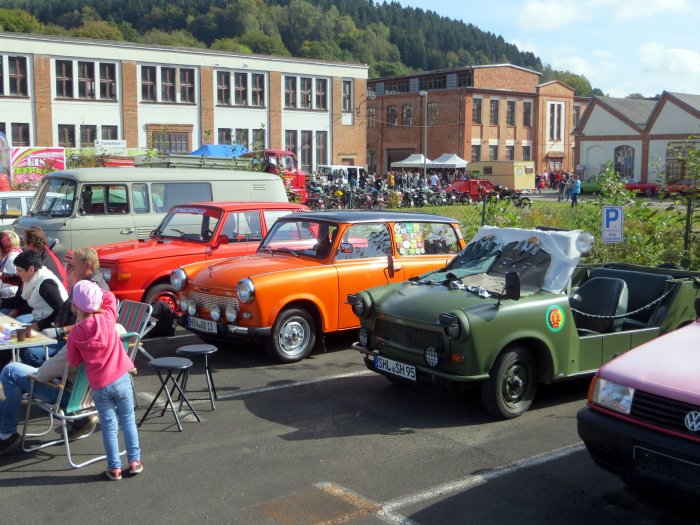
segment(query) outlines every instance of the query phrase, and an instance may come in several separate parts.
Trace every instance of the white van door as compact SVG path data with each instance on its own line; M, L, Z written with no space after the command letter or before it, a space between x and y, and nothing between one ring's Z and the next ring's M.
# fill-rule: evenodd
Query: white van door
M108 183L106 184L83 184L80 189L80 196L77 213L71 223L72 242L73 248L93 246L110 242L117 242L137 239L136 228L127 193L127 183Z

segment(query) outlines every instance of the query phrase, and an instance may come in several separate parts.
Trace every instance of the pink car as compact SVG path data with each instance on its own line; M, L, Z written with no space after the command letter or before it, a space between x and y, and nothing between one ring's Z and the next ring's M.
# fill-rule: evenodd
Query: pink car
M695 307L698 318L695 322L646 343L608 363L598 371L590 386L587 406L578 412L578 432L593 459L599 466L616 474L633 486L654 489L676 497L697 502L700 497L700 300L696 300Z

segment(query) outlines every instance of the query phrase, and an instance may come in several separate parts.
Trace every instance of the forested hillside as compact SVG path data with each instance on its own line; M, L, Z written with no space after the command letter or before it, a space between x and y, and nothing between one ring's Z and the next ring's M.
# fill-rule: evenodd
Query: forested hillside
M576 89L577 95L603 94L598 90L593 90L585 77L573 73L556 71L545 65L532 52L522 52L499 36L482 31L475 26L443 17L431 11L403 7L396 2L375 3L367 0L56 0L3 0L0 10L0 26L4 31L25 32L138 42L152 44L209 48L237 52L315 58L369 64L371 78L462 66L506 62L543 72L543 82L557 78Z

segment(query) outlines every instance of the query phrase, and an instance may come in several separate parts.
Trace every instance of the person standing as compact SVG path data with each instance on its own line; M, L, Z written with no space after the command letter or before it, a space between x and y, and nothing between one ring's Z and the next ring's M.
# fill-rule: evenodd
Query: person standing
M66 270L58 258L48 246L48 241L44 231L40 226L33 226L26 229L24 233L24 243L25 249L37 253L40 259L42 266L46 267L54 273L59 279L65 288L67 287L67 281Z
M581 191L581 185L578 174L573 176L573 181L572 185L571 194L572 207L577 206L578 202L578 196Z

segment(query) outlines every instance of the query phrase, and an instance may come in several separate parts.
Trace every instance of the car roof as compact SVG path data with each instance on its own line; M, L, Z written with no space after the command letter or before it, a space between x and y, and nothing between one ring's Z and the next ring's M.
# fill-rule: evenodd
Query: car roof
M420 222L433 222L453 224L460 222L456 219L437 215L409 212L378 210L322 210L297 213L293 217L286 220L320 220L332 222L346 223L373 222L405 222L409 221Z
M222 209L226 211L257 209L288 209L292 210L299 209L309 209L305 206L298 203L272 202L264 201L237 202L229 201L216 201L212 202L194 202L177 204L172 208L179 208L191 206L213 207Z

